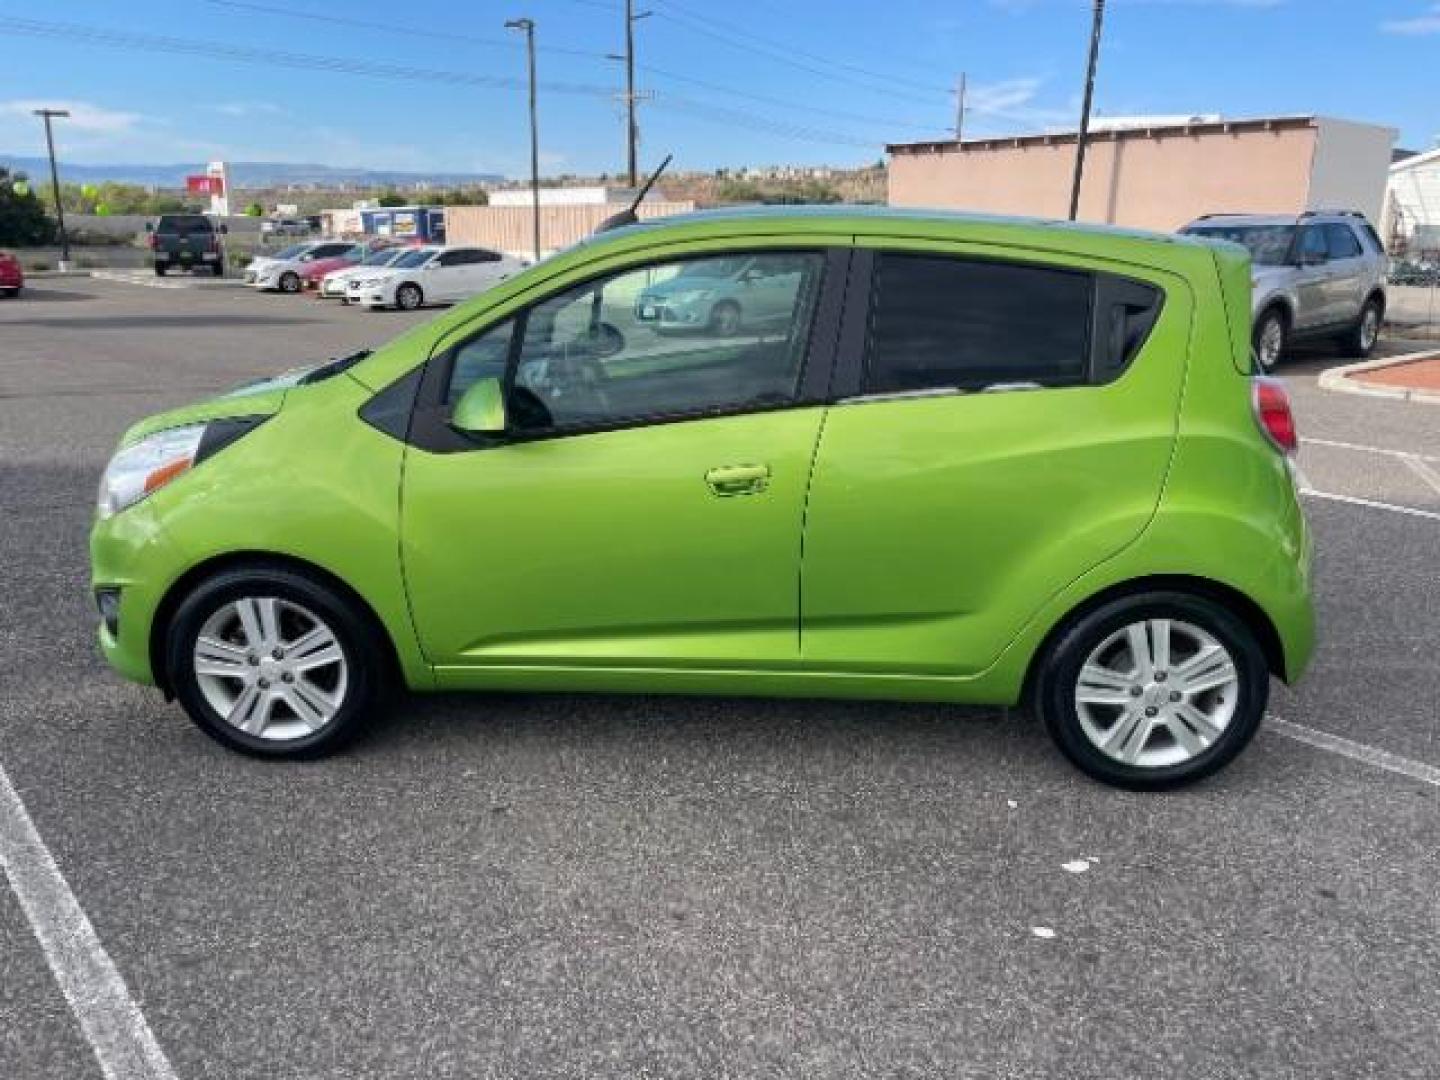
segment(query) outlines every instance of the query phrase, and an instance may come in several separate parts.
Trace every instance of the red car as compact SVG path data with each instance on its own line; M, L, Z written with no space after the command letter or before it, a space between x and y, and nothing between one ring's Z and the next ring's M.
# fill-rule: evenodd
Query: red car
M400 242L387 238L379 238L355 244L347 251L333 256L315 259L302 265L298 271L303 289L316 289L326 274L336 270L343 269L356 265L372 252L385 248L396 246Z
M0 251L0 295L13 297L19 294L24 285L23 271L19 261L14 255L7 252Z

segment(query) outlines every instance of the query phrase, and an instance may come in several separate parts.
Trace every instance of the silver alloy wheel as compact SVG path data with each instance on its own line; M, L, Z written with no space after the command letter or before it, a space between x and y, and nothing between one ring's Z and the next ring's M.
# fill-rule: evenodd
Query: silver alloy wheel
M282 742L302 738L320 731L334 719L345 699L348 677L347 659L333 631L312 611L291 601L273 597L246 597L223 605L207 619L196 639L192 658L198 686L209 705L231 726L244 733L270 741Z
M1374 347L1378 338L1380 325L1380 311L1373 303L1366 307L1362 315L1359 337L1362 350L1368 352Z
M396 298L397 307L407 311L419 309L423 298L419 287L411 284L404 284L397 289Z
M1284 346L1284 329L1282 321L1278 316L1270 315L1266 320L1262 328L1257 348L1257 354L1262 369L1269 371L1278 363Z
M735 334L740 329L741 321L741 314L739 308L732 303L726 302L717 306L712 315L712 324L714 332L720 336L729 336Z
M1088 739L1103 753L1117 761L1142 768L1162 768L1187 762L1213 746L1234 717L1239 693L1239 675L1232 655L1214 636L1192 623L1155 617L1123 627L1106 638L1090 653L1080 671L1075 691L1077 716Z

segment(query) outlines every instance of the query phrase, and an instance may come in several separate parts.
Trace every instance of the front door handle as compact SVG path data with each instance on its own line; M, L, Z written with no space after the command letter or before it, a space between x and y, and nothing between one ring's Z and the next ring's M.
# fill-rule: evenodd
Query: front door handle
M767 489L770 477L770 468L766 465L736 465L712 468L705 475L705 481L714 495L722 497L761 493Z

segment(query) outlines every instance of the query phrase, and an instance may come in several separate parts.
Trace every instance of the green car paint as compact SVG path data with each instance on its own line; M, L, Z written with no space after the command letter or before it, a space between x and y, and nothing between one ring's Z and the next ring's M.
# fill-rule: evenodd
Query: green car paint
M360 598L382 625L411 689L586 690L854 697L1012 704L1020 699L1034 659L1054 629L1085 603L1136 581L1187 582L1242 606L1281 678L1298 679L1313 650L1309 537L1286 461L1257 426L1248 395L1248 268L1237 252L1196 241L1054 223L854 209L699 215L607 233L547 260L384 346L333 379L258 388L152 418L126 433L126 444L165 428L228 417L265 417L250 432L128 509L96 521L91 540L94 586L121 589L117 633L101 627L101 650L123 676L168 684L155 662L177 602L218 566L275 556L312 569ZM829 396L771 409L433 453L377 428L361 412L462 342L539 300L602 274L665 260L738 251L895 251L999 259L1112 273L1160 288L1165 302L1144 346L1120 377L1100 385L927 397ZM496 401L485 399L473 415L494 418ZM452 417L480 433L493 421Z

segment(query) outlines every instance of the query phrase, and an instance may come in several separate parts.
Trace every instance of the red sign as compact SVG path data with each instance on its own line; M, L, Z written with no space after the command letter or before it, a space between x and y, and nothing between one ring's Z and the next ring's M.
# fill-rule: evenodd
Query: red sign
M218 176L200 175L188 175L186 179L186 189L188 193L197 194L224 195L223 178Z

